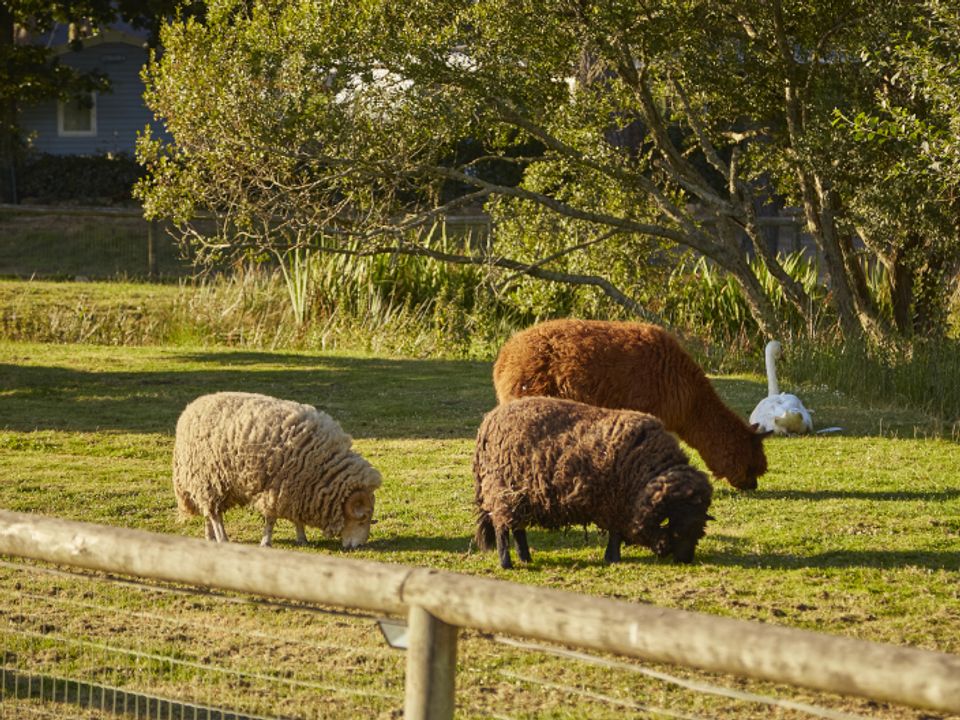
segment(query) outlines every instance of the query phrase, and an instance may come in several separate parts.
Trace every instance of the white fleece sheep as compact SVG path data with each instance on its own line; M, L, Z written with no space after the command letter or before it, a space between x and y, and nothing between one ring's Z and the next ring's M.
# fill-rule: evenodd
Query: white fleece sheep
M187 406L177 422L173 462L173 485L181 515L204 515L208 540L228 541L223 524L223 512L234 506L253 504L266 519L261 545L270 546L274 522L280 517L295 523L298 544L306 543L304 525L316 526L327 536L341 536L343 547L353 548L367 541L374 507L374 490L381 485L381 474L350 447L352 441L335 420L312 406L253 393L223 392L201 396Z

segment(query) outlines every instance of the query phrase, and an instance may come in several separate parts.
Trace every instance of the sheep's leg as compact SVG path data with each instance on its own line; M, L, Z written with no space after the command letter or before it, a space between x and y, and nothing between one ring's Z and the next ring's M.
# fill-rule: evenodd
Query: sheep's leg
M622 538L619 532L609 532L608 542L604 556L604 561L608 563L615 563L621 561L621 550Z
M216 511L211 513L207 520L213 531L214 539L218 542L227 542L229 541L223 522L222 513Z
M527 563L532 562L525 529L515 529L513 532L519 559L522 562Z
M503 569L508 569L512 568L512 563L510 555L509 542L509 531L507 527L496 528L496 543L500 564Z
M308 541L306 536L304 524L300 523L295 523L296 531L296 544L302 546L307 545Z
M264 530L260 545L264 547L270 547L272 542L272 536L275 520L274 518L265 518Z

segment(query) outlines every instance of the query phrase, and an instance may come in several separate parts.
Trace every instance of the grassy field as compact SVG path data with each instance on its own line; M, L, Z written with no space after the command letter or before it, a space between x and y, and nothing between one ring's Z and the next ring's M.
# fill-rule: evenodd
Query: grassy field
M425 566L881 641L960 653L960 446L939 435L933 419L902 408L856 403L826 388L797 388L820 427L841 426L839 434L770 440L767 446L770 469L755 492L741 493L717 482L711 522L693 566L673 566L641 548L626 548L622 565L603 565L603 541L594 528L530 533L533 564L510 571L500 571L494 555L470 552L473 525L471 461L475 431L483 414L495 404L488 363L352 355L238 351L229 349L0 343L0 507L151 531L202 536L201 520L179 524L169 479L174 425L182 407L199 394L228 389L262 392L314 404L334 415L384 476L371 542L352 557ZM655 687L629 673L616 673L504 648L477 634L464 633L457 693L462 717L622 717L625 709L576 695L585 688L630 701L670 707L676 712L725 718L808 717L791 711ZM377 649L371 633L327 622L318 637L357 632L351 644L371 646L369 661L343 676L321 651L307 663L329 681L394 691L403 658ZM714 677L709 680L761 692L773 692L873 718L934 718L917 711ZM395 700L353 696L302 710L307 717L395 717ZM766 389L760 376L716 377L716 388L734 409L746 416ZM226 515L227 530L238 542L257 543L261 525L254 512L236 509ZM337 542L317 537L304 552L341 554ZM280 522L275 535L276 547L293 548L293 526ZM218 622L244 624L243 611L218 608ZM201 603L184 604L183 614L210 617ZM78 619L62 605L56 609L65 627ZM56 592L82 598L65 580ZM44 596L47 581L37 580L36 596ZM263 656L260 669L283 663ZM119 597L112 602L128 609L133 601Z

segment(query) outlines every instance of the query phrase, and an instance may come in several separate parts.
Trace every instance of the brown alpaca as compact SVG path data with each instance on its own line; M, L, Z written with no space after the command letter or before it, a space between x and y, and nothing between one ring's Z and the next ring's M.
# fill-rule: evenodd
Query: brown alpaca
M525 396L552 396L604 407L638 410L658 416L666 428L697 450L712 473L741 489L756 489L758 477L768 470L762 440L768 434L759 432L725 405L698 364L681 347L675 338L663 329L652 324L565 319L545 322L517 333L504 344L495 363L493 378L499 404Z

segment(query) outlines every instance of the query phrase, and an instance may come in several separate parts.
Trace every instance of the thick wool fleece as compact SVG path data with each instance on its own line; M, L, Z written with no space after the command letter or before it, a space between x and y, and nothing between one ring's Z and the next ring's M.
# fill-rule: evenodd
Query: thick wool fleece
M755 489L756 479L766 471L767 463L761 440L762 436L723 403L700 367L668 332L658 326L640 323L569 320L547 321L517 333L503 345L494 366L494 384L500 404L525 396L547 396L565 398L603 407L631 409L656 415L668 430L675 433L698 451L714 475L727 478L735 487Z
M663 520L691 513L695 519L689 531L692 545L701 537L712 494L711 486L705 475L691 466L676 440L653 416L633 411L612 410L554 398L532 397L501 405L486 415L479 429L474 461L475 497L479 515L477 544L488 547L481 535L488 518L496 528L522 529L530 525L552 528L593 523L632 542L645 545L662 554L672 551Z
M231 507L252 503L268 519L280 518L316 527L329 536L339 535L344 525L343 503L355 490L366 489L372 491L381 485L381 475L366 460L351 449L352 440L330 416L308 405L252 393L223 392L199 397L187 406L177 423L173 465L173 482L180 512L186 515L219 515Z

